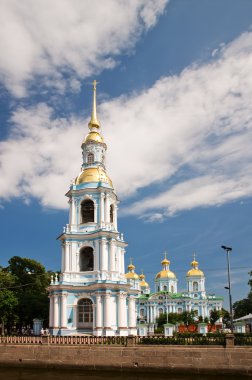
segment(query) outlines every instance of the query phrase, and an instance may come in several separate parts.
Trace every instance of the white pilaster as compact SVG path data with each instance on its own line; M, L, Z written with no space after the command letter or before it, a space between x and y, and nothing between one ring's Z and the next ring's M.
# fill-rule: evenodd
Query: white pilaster
M49 317L49 327L54 327L54 299L52 295L48 298L50 298L50 302Z
M105 222L108 223L110 222L110 204L109 200L110 198L108 194L106 194L105 201Z
M95 240L95 249L94 256L95 254L94 261L94 269L95 271L100 270L100 253L99 244L99 240Z
M128 309L129 317L129 327L131 328L135 328L136 326L136 318L135 305L135 298L132 296L130 296L129 299L129 305Z
M101 295L96 295L96 328L101 328L102 326L102 302Z
M121 266L120 271L122 274L125 274L125 261L124 259L125 249L121 249L121 257L120 262Z
M76 204L75 199L72 198L71 201L71 219L70 224L77 224L76 219ZM81 224L81 221L80 222Z
M107 243L106 239L102 239L101 242L101 270L103 271L107 271L108 269L108 258Z
M110 271L115 271L115 241L113 238L110 242Z
M126 315L126 293L119 293L118 296L118 328L124 328L124 330L127 326Z
M67 294L62 294L61 297L61 328L66 328L67 324Z
M53 323L53 327L55 328L59 327L59 308L58 295L54 295L54 299L53 297L54 303L54 309L53 307L54 311L53 314L54 318Z
M102 193L100 195L100 223L102 224L104 221L104 199L105 195L106 194Z

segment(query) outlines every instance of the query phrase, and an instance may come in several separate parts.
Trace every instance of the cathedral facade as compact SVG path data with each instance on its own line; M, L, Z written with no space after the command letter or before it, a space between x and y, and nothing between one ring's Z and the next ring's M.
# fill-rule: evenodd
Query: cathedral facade
M90 122L88 126L90 130L82 144L82 168L80 173L71 185L66 195L69 200L69 221L59 238L62 246L61 274L53 277L49 288L50 308L49 322L50 332L54 335L66 335L87 333L99 336L107 336L136 334L136 298L140 291L130 286L125 278L124 257L126 244L122 235L117 229L117 208L118 200L112 182L106 172L105 163L105 156L107 147L100 132L100 125L96 112L96 84L94 80L93 97L93 108Z
M215 309L221 311L223 304L223 298L214 294L207 294L205 287L205 276L203 271L199 269L199 264L194 257L191 263L191 269L187 270L186 278L187 290L179 292L177 288L177 278L174 272L170 271L170 262L165 256L161 263L162 267L161 271L156 274L155 281L155 292L151 293L149 285L145 279L145 275L135 273L135 266L131 263L128 267L128 273L126 273L126 277L131 284L137 287L139 283L141 293L137 300L137 307L138 323L155 323L157 318L162 314L176 313L181 314L184 312L193 312L196 321L201 317L203 321L206 317L209 321L211 311Z

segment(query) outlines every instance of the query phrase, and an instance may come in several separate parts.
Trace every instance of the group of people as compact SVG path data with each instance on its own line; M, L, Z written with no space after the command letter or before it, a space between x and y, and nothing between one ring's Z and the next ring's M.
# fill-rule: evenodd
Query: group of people
M47 327L45 330L42 326L40 333L42 337L43 336L45 335L46 336L50 335L50 333Z

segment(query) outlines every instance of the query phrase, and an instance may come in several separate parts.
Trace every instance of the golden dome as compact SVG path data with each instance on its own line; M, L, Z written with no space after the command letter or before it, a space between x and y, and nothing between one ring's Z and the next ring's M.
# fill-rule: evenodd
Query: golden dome
M129 272L125 274L125 278L128 279L138 280L139 278L138 274L137 274L134 272Z
M176 276L175 275L172 271L168 270L164 270L160 271L156 276L156 280L157 279L161 278L159 279L174 278L175 280Z
M166 258L164 258L161 263L163 265L170 265L170 261Z
M187 276L204 276L204 275L203 271L202 271L197 268L198 269L194 268L192 269L187 272Z
M140 288L141 287L149 288L149 284L145 281L145 275L142 273L143 274L139 275L139 279L141 280L139 286L140 284Z
M90 131L88 135L85 138L83 142L83 143L87 143L88 141L92 141L102 143L104 143L104 141L102 137L99 133L99 132L94 131Z
M132 263L128 265L128 270L134 270L135 268L135 267Z
M191 269L187 272L187 276L204 276L203 270L202 272L199 268L198 270L198 263L199 265L198 261L195 260L195 252L194 254L194 258L192 262L191 263L192 269Z
M83 170L78 176L75 181L75 184L78 185L83 183L96 182L103 182L108 183L112 188L113 186L112 182L106 173L105 170L99 167L94 167L96 168L88 168Z

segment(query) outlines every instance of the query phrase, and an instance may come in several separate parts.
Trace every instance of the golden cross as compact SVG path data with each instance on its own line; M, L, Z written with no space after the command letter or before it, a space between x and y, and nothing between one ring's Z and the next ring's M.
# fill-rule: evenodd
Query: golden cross
M96 90L96 86L99 82L98 83L95 79L92 83L93 85L93 89Z

